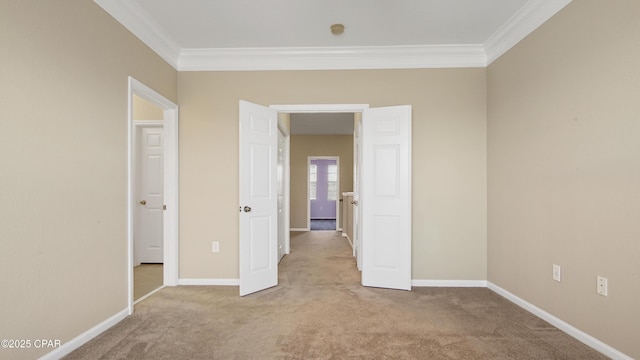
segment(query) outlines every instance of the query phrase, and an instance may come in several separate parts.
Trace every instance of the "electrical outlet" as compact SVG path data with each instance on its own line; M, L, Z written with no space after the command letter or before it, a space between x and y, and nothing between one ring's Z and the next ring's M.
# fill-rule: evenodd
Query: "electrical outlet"
M553 264L553 271L552 276L554 281L560 282L561 280L561 266L559 265Z
M607 278L599 276L597 276L597 293L604 296L608 296L608 282Z
M220 246L219 241L213 241L212 244L212 252L215 253L219 253L220 251Z

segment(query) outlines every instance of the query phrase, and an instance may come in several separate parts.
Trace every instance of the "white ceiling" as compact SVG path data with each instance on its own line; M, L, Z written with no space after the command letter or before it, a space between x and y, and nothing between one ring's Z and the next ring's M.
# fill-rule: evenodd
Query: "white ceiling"
M529 0L272 0L179 0L133 0L170 35L182 48L300 47L420 45L431 44L482 44ZM330 24L341 23L345 25L345 33L337 37L330 33Z
M570 0L232 0L95 0L96 2L178 70L248 70L451 67L479 67L486 66L568 4ZM337 36L330 33L330 24L344 23L345 33Z

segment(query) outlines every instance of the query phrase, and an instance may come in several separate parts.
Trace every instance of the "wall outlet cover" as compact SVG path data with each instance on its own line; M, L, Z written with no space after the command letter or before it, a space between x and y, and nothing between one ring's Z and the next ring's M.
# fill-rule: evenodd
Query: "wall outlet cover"
M553 280L560 282L561 280L561 269L560 265L553 264L553 272L552 274Z
M598 276L597 277L597 293L604 296L608 296L608 279L604 277Z

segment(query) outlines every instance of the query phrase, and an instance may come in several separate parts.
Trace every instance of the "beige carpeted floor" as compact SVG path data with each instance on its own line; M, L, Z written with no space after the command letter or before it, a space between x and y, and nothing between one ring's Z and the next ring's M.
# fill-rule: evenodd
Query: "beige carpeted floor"
M280 262L279 286L245 297L238 297L238 287L184 286L164 288L136 305L135 313L68 356L67 359L607 359L595 351L487 289L481 288L415 288L410 292L362 287L348 243L335 232L292 233L291 253Z
M163 284L163 264L142 264L134 267L134 301L135 301L162 286Z

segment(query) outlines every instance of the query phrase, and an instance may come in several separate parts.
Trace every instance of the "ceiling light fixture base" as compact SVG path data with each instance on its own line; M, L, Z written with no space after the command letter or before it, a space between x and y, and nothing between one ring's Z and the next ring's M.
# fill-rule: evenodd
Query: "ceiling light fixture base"
M330 27L332 35L340 35L344 32L344 28L345 28L343 24L334 24Z

